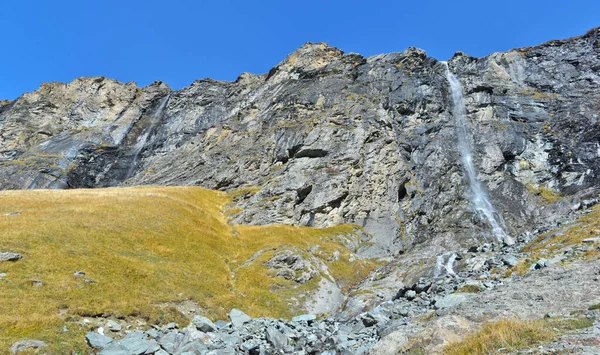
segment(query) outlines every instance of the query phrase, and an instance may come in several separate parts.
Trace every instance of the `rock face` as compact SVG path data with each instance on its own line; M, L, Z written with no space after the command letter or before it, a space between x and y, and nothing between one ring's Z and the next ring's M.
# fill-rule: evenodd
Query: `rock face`
M410 48L405 51L365 58L357 54L346 54L323 43L307 43L264 75L242 74L234 83L202 79L177 92L158 81L144 88L104 78L79 78L68 84L50 83L13 101L0 101L0 189L104 187L145 184L195 185L224 190L257 186L236 199L235 223L258 224L279 223L320 226L348 223L358 224L374 237L374 245L362 251L365 255L378 256L394 255L424 242L450 248L470 243L471 237L492 238L488 224L473 213L468 197L469 191L457 148L449 89L443 65L420 49ZM470 139L479 176L505 222L509 233L514 235L569 213L574 203L595 193L600 177L600 27L580 37L476 58L458 52L448 63L463 85Z

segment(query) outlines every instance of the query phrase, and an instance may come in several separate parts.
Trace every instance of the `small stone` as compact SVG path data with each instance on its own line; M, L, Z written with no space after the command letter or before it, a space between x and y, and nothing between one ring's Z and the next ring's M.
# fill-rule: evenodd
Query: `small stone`
M42 341L36 340L22 340L16 342L12 344L11 349L11 353L14 354L25 351L33 349L37 349L47 346L45 345L47 344Z
M377 324L377 320L371 315L367 313L366 315L361 318L362 322L365 327L369 327L373 326Z
M108 320L107 324L106 325L110 331L117 332L121 331L122 330L122 326L118 323L112 320Z
M250 339L250 340L245 341L241 346L244 351L248 352L252 352L254 349L258 348L260 344L258 340L254 339Z
M582 242L585 243L596 243L600 242L600 237L595 237L591 238L588 238L583 240Z
M431 282L421 282L416 284L413 286L413 290L417 293L420 293L427 292L431 286Z
M231 324L223 320L217 320L215 323L216 327L220 329L229 326L227 325Z
M143 354L147 351L151 344L151 342L146 339L146 335L142 332L138 331L134 331L136 332L129 333L125 338L121 339L118 343L123 346L129 350L131 354Z
M212 332L216 331L217 328L215 324L209 319L205 317L199 315L195 315L192 321L192 323L196 328L198 330L204 332Z
M268 343L276 349L281 350L287 346L288 340L288 339L285 334L284 334L278 330L272 327L268 327L266 331L266 339Z
M199 339L194 339L190 342L188 342L184 344L177 349L177 354L204 354L206 353L208 349L204 343Z
M503 257L502 258L502 262L506 265L510 267L513 267L517 265L518 264L518 260L516 257L512 256L505 256Z
M169 330L178 328L178 325L175 323L173 322L166 324L164 328Z
M35 287L40 287L44 285L43 281L39 280L30 280L31 285Z
M9 252L1 252L0 255L0 261L17 261L21 259L22 259L22 255L17 253Z
M312 314L306 314L302 315L296 316L292 318L292 322L303 322L301 321L311 322L315 320L316 319L316 315Z
M532 270L537 270L548 266L547 260L543 258L541 258L534 264L529 268Z
M88 332L86 335L86 340L89 346L96 349L104 349L108 347L109 345L113 343L113 339L103 335L96 332Z
M0 279L4 278L8 275L6 273L0 273Z
M410 301L415 299L416 297L416 292L413 290L409 290L405 293L404 297L408 300Z
M253 319L242 311L234 308L229 314L229 319L230 317L231 322L235 328L239 328L243 326L246 323L250 322Z
M75 271L73 275L73 276L77 278L81 278L85 276L86 275L85 272L81 271Z
M15 212L12 212L4 214L4 216L9 216L7 217L21 215L21 212L17 211L13 211Z
M155 329L149 329L151 330L147 330L146 333L150 338L154 338L154 339L158 338L160 333Z
M117 343L110 345L106 348L101 351L98 355L132 355L132 353L128 348L121 344Z

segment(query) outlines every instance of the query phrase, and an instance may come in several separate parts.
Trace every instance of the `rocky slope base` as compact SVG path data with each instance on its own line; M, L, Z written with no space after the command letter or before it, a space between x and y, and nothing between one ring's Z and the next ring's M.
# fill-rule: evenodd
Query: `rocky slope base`
M600 226L600 206L581 212L578 220L537 236L525 235L518 238L518 243L509 247L489 243L462 251L457 260L435 277L422 277L416 283L400 288L392 299L382 300L378 306L349 319L332 316L300 315L290 321L267 318L252 318L236 308L228 314L228 321L219 320L215 323L197 314L186 328L180 329L174 324L143 331L139 326L125 332L115 321L99 318L88 323L92 331L87 334L88 345L102 354L183 354L189 352L197 354L275 354L279 353L310 354L488 354L502 348L499 353L552 354L572 353L583 354L597 354L600 350L600 326L596 321L600 307L600 237L580 239L568 237L570 231L577 230L577 236L597 233ZM549 240L554 248L544 248ZM475 332L483 326L484 335Z

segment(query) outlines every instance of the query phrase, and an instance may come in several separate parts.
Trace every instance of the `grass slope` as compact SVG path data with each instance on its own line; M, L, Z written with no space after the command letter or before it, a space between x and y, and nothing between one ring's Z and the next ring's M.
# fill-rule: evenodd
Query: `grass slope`
M343 225L325 229L302 228L290 226L234 226L229 224L224 210L233 196L196 187L138 187L85 190L0 191L0 250L22 253L23 259L16 262L0 262L0 271L8 275L0 281L0 349L7 349L13 341L28 338L39 339L52 343L50 350L62 352L85 349L83 334L88 330L76 323L81 317L98 316L124 318L141 318L153 323L181 320L182 315L169 305L186 300L196 302L210 317L223 319L232 307L239 307L254 316L286 317L300 310L288 305L290 296L299 297L317 285L318 277L303 285L277 277L263 263L278 251L288 249L300 250L306 257L317 258L326 265L338 284L350 285L366 275L374 266L366 261L350 261L351 252L343 246L346 238L352 234L355 226ZM73 275L75 271L85 271L86 277L96 282L90 283ZM32 280L43 280L43 286L33 286ZM69 325L66 333L63 328L66 321ZM247 263L254 255L256 260Z

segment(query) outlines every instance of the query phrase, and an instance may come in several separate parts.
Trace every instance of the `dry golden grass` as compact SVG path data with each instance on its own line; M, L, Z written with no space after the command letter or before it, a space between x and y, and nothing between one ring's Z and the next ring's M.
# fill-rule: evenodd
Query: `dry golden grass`
M530 346L540 342L551 341L555 336L555 332L547 328L543 322L529 322L510 320L502 320L495 322L485 323L480 330L459 342L453 343L447 346L444 350L444 355L484 355L497 353L497 349L504 348L508 350L513 350Z
M444 355L482 355L498 353L498 349L502 348L505 349L503 353L533 346L539 343L550 342L556 338L561 334L575 330L591 327L594 323L594 319L582 318L547 318L534 321L525 321L505 319L498 321L486 323L477 331L458 342L449 344L444 350Z
M544 251L550 255L557 250L572 245L582 244L583 240L589 238L597 236L600 232L600 205L596 205L592 208L592 212L583 216L574 222L566 226L563 226L557 229L559 230L567 228L565 231L549 238L551 234L556 233L557 230L553 230L542 235L533 242L524 247L522 251L529 252L539 252ZM589 257L597 255L594 253L590 253Z
M540 197L543 202L547 204L552 204L558 201L562 198L560 194L557 192L551 189L543 187L534 187L530 185L525 185L529 192L535 195Z
M13 341L25 338L40 339L53 344L50 350L62 353L85 348L83 335L86 330L71 322L68 333L61 330L65 321L73 321L82 316L100 315L127 318L142 318L152 322L167 322L180 317L173 309L161 306L168 302L193 301L206 310L207 316L223 318L232 307L239 307L254 316L286 317L299 310L287 305L288 297L315 287L318 277L302 286L271 274L262 263L279 250L292 249L308 257L315 257L328 266L333 277L342 284L352 284L372 270L373 264L366 261L349 262L350 253L339 239L354 232L354 226L345 225L324 229L314 229L289 226L233 226L228 224L224 208L232 197L224 193L193 187L138 187L87 190L39 191L0 191L0 251L13 251L24 255L21 261L0 263L0 271L8 275L0 282L0 349L6 349ZM73 276L74 271L83 271L96 283L87 283ZM243 264L261 249L263 254L249 265ZM30 284L33 279L42 280L44 285L36 288ZM327 261L336 250L340 256L339 261ZM310 254L309 247L320 245L316 252ZM11 212L21 212L17 215L7 216Z

